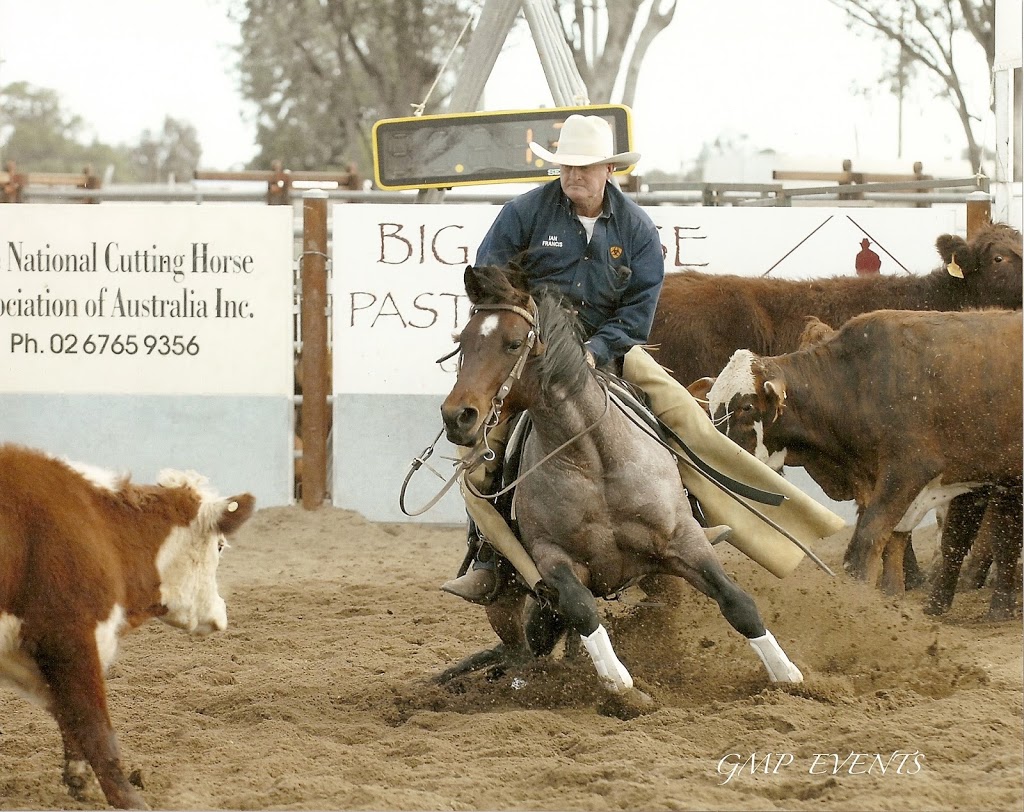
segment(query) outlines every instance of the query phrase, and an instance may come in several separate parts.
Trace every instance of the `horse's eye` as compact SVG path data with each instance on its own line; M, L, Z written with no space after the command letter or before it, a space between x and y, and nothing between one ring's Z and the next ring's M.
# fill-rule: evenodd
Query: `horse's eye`
M517 352L523 345L523 340L513 340L507 343L507 350L510 352Z
M1004 257L1001 255L997 255L993 257L993 262L999 264L997 263L1001 263L1004 261Z
M744 403L740 408L741 413L751 413L754 409L753 404L749 403Z

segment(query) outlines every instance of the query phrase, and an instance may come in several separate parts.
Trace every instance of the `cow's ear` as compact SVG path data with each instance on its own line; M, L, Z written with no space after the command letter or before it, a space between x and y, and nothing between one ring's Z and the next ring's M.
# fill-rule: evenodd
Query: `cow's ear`
M716 381L716 377L703 377L689 384L686 388L693 397L702 407L706 413L709 413L709 405L708 398L710 390Z
M217 530L225 535L230 535L239 529L252 515L255 507L255 499L249 492L224 499L224 510L217 522Z
M943 261L944 267L954 262L954 254L960 254L962 257L967 255L967 244L964 239L957 235L947 234L943 234L938 237L936 241L936 248Z
M785 408L786 392L785 381L781 377L765 380L763 387L768 406L767 411L772 413L772 422L776 421L780 416Z

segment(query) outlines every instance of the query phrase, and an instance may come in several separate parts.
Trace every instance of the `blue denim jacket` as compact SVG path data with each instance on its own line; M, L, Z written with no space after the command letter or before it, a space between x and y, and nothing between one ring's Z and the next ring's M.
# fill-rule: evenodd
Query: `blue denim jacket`
M531 287L551 286L563 293L576 308L587 339L587 346L600 366L624 355L630 348L647 340L664 277L664 257L659 235L649 216L612 183L606 185L603 211L595 225L593 236L588 245L585 229L576 216L557 179L506 202L477 249L476 265L503 265L516 258L531 279Z

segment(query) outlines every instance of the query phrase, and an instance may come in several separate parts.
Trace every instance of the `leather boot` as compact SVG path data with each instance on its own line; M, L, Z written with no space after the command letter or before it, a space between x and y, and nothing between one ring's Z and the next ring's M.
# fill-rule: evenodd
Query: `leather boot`
M483 604L490 602L497 584L497 579L493 563L488 566L478 566L470 570L460 577L448 581L441 585L441 590L457 596L472 603Z
M721 542L726 540L732 535L732 527L723 524L712 527L702 528L711 545L716 545Z

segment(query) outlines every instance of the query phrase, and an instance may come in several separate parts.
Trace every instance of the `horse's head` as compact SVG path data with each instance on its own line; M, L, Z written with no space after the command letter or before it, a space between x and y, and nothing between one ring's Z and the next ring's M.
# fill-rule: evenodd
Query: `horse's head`
M456 445L468 446L477 443L487 423L493 425L526 408L523 387L515 385L528 361L541 353L542 347L537 337L537 308L529 292L525 274L515 265L504 268L492 266L468 267L465 272L465 288L473 306L469 321L459 335L460 361L456 384L440 408L447 438Z

